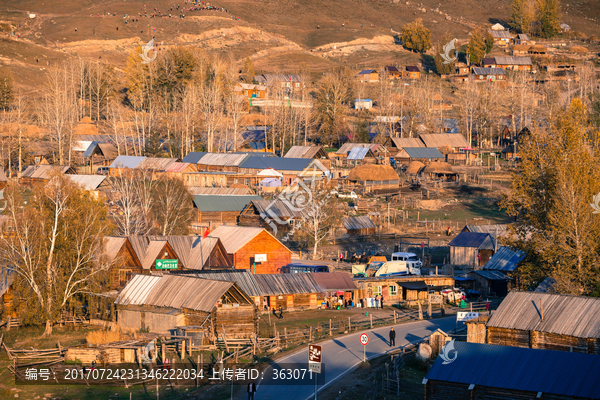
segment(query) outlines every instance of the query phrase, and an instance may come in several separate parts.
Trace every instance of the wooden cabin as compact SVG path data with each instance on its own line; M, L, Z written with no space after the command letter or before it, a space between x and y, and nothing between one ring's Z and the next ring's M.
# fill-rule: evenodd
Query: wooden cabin
M512 39L512 37L509 32L508 30L499 30L493 29L487 31L492 35L494 42L495 45L499 45L504 46L509 45Z
M196 211L196 218L192 225L201 226L209 226L216 227L223 224L233 225L237 225L240 214L253 200L262 200L262 197L255 195L194 195L194 204Z
M515 280L503 272L496 270L476 270L468 273L468 278L473 280L473 289L480 292L483 296L505 297L512 288L512 281Z
M205 341L216 344L217 340L225 337L231 339L238 338L249 339L258 333L257 308L249 297L234 283L177 275L152 276L148 275L135 275L131 281L123 288L115 302L118 311L117 324L121 329L137 331L144 330L154 333L168 333L178 327L185 326L196 326L195 335L202 335Z
M211 237L218 237L222 242L229 257L230 265L237 269L249 269L254 273L258 274L271 273L277 273L281 267L291 262L291 251L271 234L263 228L221 225L210 234Z
M378 295L383 296L384 304L403 302L415 305L418 300L425 301L429 298L429 291L439 291L446 288L452 288L455 284L455 280L453 276L435 275L424 275L420 276L412 275L395 275L397 276L358 278L353 278L353 281L358 289L355 294L354 302L358 302L362 299L373 298Z
M369 191L390 190L398 190L400 178L394 169L388 165L362 165L352 168L348 177L348 181Z
M39 164L41 165L33 165L26 168L22 173L19 181L20 185L30 187L38 185L42 186L46 185L53 175L57 174L61 175L68 174L74 174L76 173L75 169L70 166L63 166L45 165Z
M280 235L294 228L296 221L300 221L305 214L302 210L297 210L293 207L290 207L288 202L285 202L279 199L271 200L266 200L261 199L257 200L252 200L239 214L238 222L239 226L260 227L265 229L274 235Z
M484 68L474 67L473 69L473 73L476 82L486 81L489 82L494 82L498 80L506 80L506 72L501 68Z
M436 148L414 147L405 147L396 154L396 161L402 163L407 164L413 161L429 162L443 160L445 159L444 155Z
M263 99L267 97L266 86L259 84L251 84L239 82L234 88L234 94L238 96L243 96L249 99L255 98L259 99Z
M68 174L67 177L83 189L89 192L97 199L101 198L106 199L107 197L107 193L111 190L111 186L104 175L86 175Z
M591 297L532 292L511 291L492 315L486 325L487 329L486 343L491 344L579 353L600 354L600 299Z
M451 264L457 267L461 267L476 270L480 270L484 266L494 253L495 249L495 242L491 235L487 233L462 232L449 243L450 249L450 260Z
M405 148L424 148L425 145L420 138L389 138L388 138L384 145L385 145L389 152L390 156L396 157L399 152Z
M109 270L109 289L114 290L123 288L131 279L135 274L139 274L143 272L142 263L127 237L121 237L109 236L104 238L104 254L108 261L112 263Z
M420 77L420 69L416 66L406 66L404 71L403 72L403 78L408 79L419 79Z
M331 161L327 152L325 151L323 146L292 146L289 151L285 154L284 158L298 158L317 159L323 164L325 168L330 169L331 167Z
M378 82L379 80L379 73L374 69L367 69L361 71L357 74L356 78L359 82L368 83Z
M463 135L459 133L445 133L441 134L422 134L418 136L427 148L437 148L438 150L446 148L450 148L453 152L457 153L461 149L469 147L469 145L467 141Z
M543 351L513 347L455 341L453 349L449 351L445 358L438 357L422 382L424 384L425 400L520 399L585 400L598 398L600 387L596 372L600 369L600 356L595 355L570 353L545 350Z
M313 274L309 273L286 274L278 273L273 274L257 274L253 276L261 290L263 308L266 299L267 310L276 310L281 306L283 310L289 311L309 309L313 309L320 306L319 301L322 297L320 288L312 278Z
M521 71L531 71L532 67L532 62L530 57L504 56L495 57L497 68L500 68L508 70Z
M387 78L391 80L396 80L401 78L402 76L401 71L395 66L386 66L384 69L385 73L387 74Z
M352 236L365 235L370 235L375 234L377 230L377 226L373 222L368 216L352 216L348 217L344 217L342 223L343 226L346 230L348 235Z

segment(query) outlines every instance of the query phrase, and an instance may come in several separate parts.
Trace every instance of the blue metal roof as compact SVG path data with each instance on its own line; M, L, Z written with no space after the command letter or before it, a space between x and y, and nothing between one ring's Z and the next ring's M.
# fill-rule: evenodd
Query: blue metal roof
M501 247L488 261L483 268L485 270L512 271L516 269L520 261L522 261L525 256L525 253L519 250L515 250L508 247Z
M408 147L403 148L408 154L410 158L417 159L443 159L444 155L436 148L423 148L425 147L420 148L414 147L410 148Z
M480 249L494 249L494 244L491 235L488 233L462 232L454 238L449 244L449 246L464 247L472 247Z
M207 152L191 152L185 156L182 160L182 162L187 163L197 164L203 156L207 154Z
M600 355L493 345L462 342L454 342L455 352L449 354L451 359L456 353L456 360L444 366L442 358L438 357L425 379L432 380L521 391L535 392L582 398L600 399L600 380L597 375L600 370Z
M258 169L263 169L272 168L278 171L282 170L291 171L302 171L313 161L312 159L294 158L266 157L250 156L244 160L240 166L240 168Z
M347 160L363 160L365 156L366 156L370 149L367 147L354 147L350 152L347 157Z
M500 271L490 270L479 270L477 271L472 271L472 273L476 274L488 280L511 280L514 279L510 277L504 273Z
M241 133L242 139L249 141L265 141L265 133L271 128L266 126L250 126L245 128L247 129Z
M109 168L128 168L132 169L135 168L144 161L147 157L139 156L118 156L112 163Z
M369 74L373 72L375 72L375 70L373 69L367 69L365 70L361 70L363 71L359 72L359 76L361 74Z
M242 211L245 207L248 204L253 200L262 200L262 197L255 195L194 195L194 203L200 212L215 212L238 211Z

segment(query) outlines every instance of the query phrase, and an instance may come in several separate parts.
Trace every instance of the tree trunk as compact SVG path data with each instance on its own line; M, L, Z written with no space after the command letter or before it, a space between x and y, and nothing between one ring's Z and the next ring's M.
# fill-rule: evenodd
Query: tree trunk
M46 320L45 330L43 334L43 337L50 337L52 334L53 329L51 320L49 319Z

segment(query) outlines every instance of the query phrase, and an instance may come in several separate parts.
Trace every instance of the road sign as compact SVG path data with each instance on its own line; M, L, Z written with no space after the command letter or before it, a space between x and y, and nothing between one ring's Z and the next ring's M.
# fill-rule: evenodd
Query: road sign
M321 373L322 349L320 345L309 344L308 361L309 367L309 371L317 373Z
M458 312L457 315L457 322L464 322L469 320L478 318L479 317L479 313L477 312Z
M368 344L369 340L368 334L364 333L362 335L361 333L360 340L361 344L365 346Z
M178 260L176 259L157 259L155 264L156 266L156 270L177 270L178 268Z

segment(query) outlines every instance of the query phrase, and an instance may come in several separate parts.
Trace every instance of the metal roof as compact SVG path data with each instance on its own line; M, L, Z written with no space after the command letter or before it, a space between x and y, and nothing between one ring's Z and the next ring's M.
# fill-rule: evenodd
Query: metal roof
M189 163L197 164L204 155L209 154L206 152L189 152L182 160L182 162Z
M411 72L420 72L419 68L416 66L406 66L405 69L406 71Z
M261 274L255 275L255 279L263 295L303 294L308 293L320 293L321 291L320 287L314 281L311 273L299 273L289 274Z
M242 138L246 141L255 142L263 142L264 144L265 138L265 133L269 131L272 127L264 126L247 126L241 133Z
M349 217L343 217L343 225L346 230L369 229L377 227L371 220L368 216L353 216Z
M490 65L495 65L496 63L495 58L491 57L489 58L483 58L481 62L482 67L483 66Z
M511 291L492 315L487 325L493 327L524 330L531 330L584 338L600 338L600 298L544 293ZM540 305L543 300L544 321L541 320Z
M359 75L364 74L370 74L376 72L376 70L374 69L368 69L364 70L363 69L360 73L359 71Z
M215 153L207 153L196 163L202 165L225 166L239 166L244 160L248 156L245 154L237 154Z
M554 285L556 282L553 278L549 277L546 277L538 286L534 291L535 292L548 293L553 293L554 291Z
M323 152L327 157L327 153L324 151L322 146L292 146L289 151L285 154L285 158L308 158L313 159L319 152L323 150Z
M451 364L443 364L444 360L439 356L426 376L428 380L460 383L470 385L530 392L533 398L536 393L583 398L600 399L600 380L597 375L600 368L600 355L493 345L463 342L454 342L456 358Z
M221 225L212 232L210 234L211 236L220 238L228 254L231 254L235 253L253 239L265 230L259 227L245 227Z
M424 149L425 145L420 138L392 138L391 140L395 147L400 148L418 148L420 147Z
M408 154L410 158L415 159L443 159L444 155L436 148L412 147L404 147L404 149Z
M218 238L209 237L203 238L200 236L148 236L149 241L165 241L169 244L176 254L178 259L181 260L186 269L201 270L203 269L215 247L222 245ZM223 253L225 251L223 246Z
M236 188L228 187L230 188L214 187L188 187L188 191L193 195L225 195L232 196L245 195L249 195L252 193L249 187L243 188Z
M240 166L240 168L255 169L264 170L262 169L272 168L279 171L302 171L314 160L307 158L290 158L266 157L248 156Z
M479 270L470 272L478 275L488 280L500 280L502 281L506 280L510 280L514 279L510 277L504 273L500 271L490 270Z
M510 35L509 31L505 30L488 30L488 32L490 32L494 38L507 39L511 39L511 35Z
M500 68L477 67L476 66L475 68L474 66L473 71L475 75L506 75L504 69Z
M488 261L483 268L486 270L509 271L514 271L517 267L520 261L522 261L525 256L525 253L519 250L515 250L508 247L500 247L497 251Z
M249 270L243 269L226 269L224 270L210 270L194 271L192 274L187 271L176 271L175 274L179 274L187 276L192 276L200 278L213 280L233 282L237 284L242 291L248 295L253 297L262 295L261 289L257 283L255 277Z
M494 237L505 237L509 235L508 228L508 224L488 224L484 225L466 225L463 229L463 231L473 232L480 233L488 233Z
M289 206L290 203L282 201L281 199L269 200L265 200L261 199L259 200L254 200L250 203L255 207L257 214L261 215L266 215L275 216L281 219L296 218L301 217L305 214L300 210L295 209Z
M496 58L495 56L496 64L499 65L532 65L532 62L530 57L524 56L526 57L506 56L497 56Z
M375 149L374 144L366 143L345 143L334 153L339 154L344 154L346 155L351 152L354 148L358 147L362 147L369 148L373 150Z
M370 150L368 147L354 147L350 152L347 157L348 160L363 160L368 154Z
M350 290L357 290L356 286L348 273L338 272L332 273L311 273L313 279L323 292L327 291Z
M127 240L127 238L125 237L108 236L104 238L104 253L111 261L115 259L118 253L121 249Z
M481 249L488 249L492 250L495 248L493 240L490 234L486 233L462 232L454 238L449 244L449 246L464 247L471 247Z
M398 68L394 66L386 66L385 69L390 72L399 72Z
M111 163L110 168L127 168L134 169L143 162L146 157L140 156L119 156Z
M121 291L115 302L118 305L145 305L178 309L188 309L207 312L212 311L219 299L234 285L232 282L211 280L172 274L166 274L161 276L145 275L136 274Z
M425 143L426 147L438 147L448 146L454 148L460 148L467 147L468 143L462 134L456 133L447 133L445 134L421 134L420 139Z
M262 197L255 195L239 195L235 196L229 195L213 195L203 194L194 196L194 204L199 211L204 212L221 212L236 211L240 212L253 200L262 200Z
M161 171L166 171L170 166L179 160L176 158L169 158L151 157L147 157L135 168L144 170Z
M191 165L195 165L195 164L184 162L175 162L171 164L165 169L165 172L182 172L189 168ZM195 166L194 169L195 171Z
M73 169L69 166L42 165L31 165L22 173L21 177L36 179L50 179L51 173L55 173L64 174L68 173L68 171Z
M97 190L100 185L104 182L107 177L104 175L82 175L68 174L64 176L66 176L74 182L82 186L86 190Z

